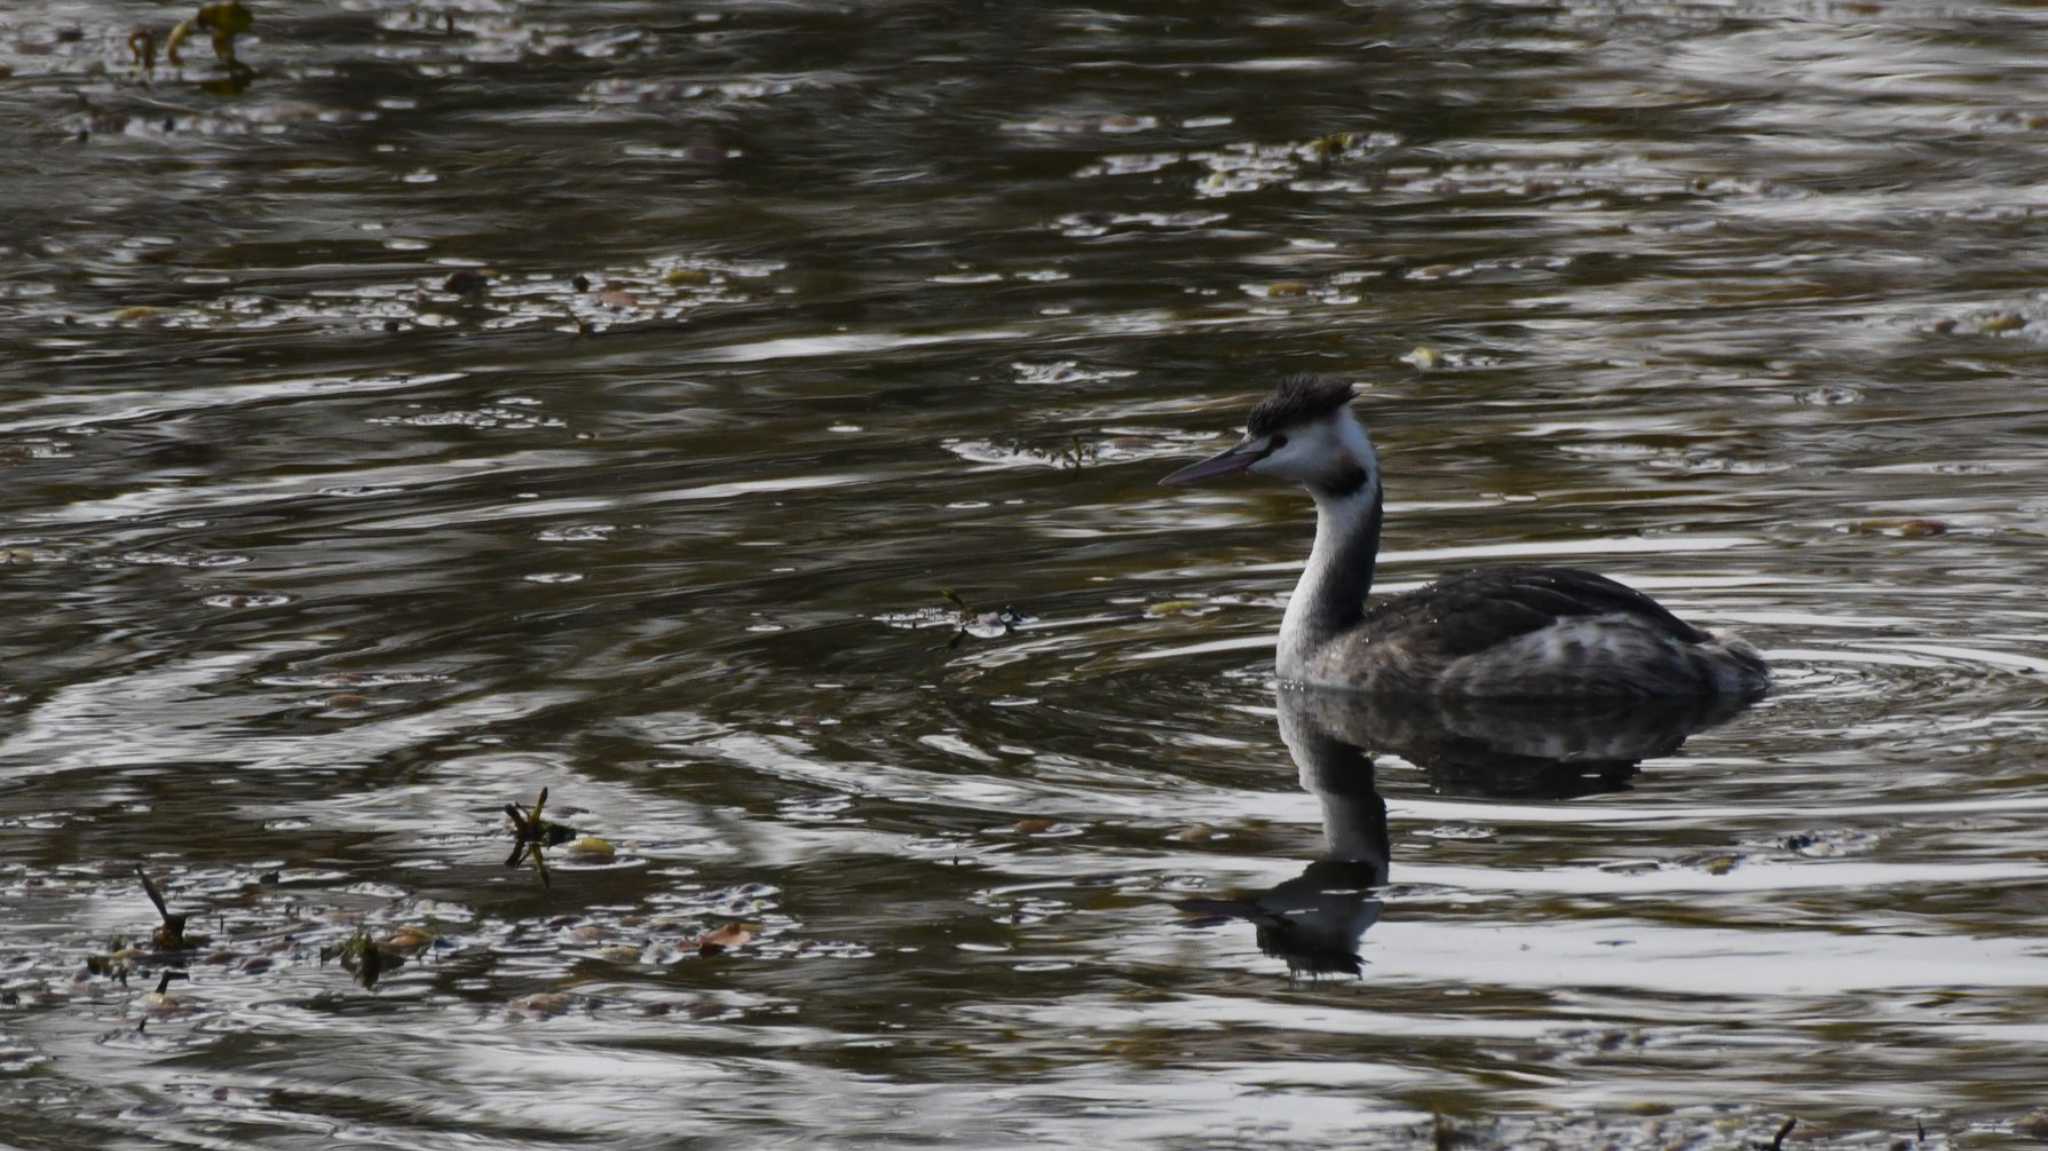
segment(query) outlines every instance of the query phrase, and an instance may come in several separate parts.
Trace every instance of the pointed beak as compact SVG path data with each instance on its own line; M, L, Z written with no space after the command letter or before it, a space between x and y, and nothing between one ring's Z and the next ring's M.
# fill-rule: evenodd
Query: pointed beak
M1242 472L1267 455L1270 450L1270 437L1248 437L1236 445L1220 453L1182 468L1164 477L1159 481L1162 485L1177 486Z

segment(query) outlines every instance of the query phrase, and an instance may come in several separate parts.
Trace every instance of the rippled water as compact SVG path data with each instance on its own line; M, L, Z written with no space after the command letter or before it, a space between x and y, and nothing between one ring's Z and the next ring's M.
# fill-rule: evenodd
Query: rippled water
M1812 6L615 4L256 4L243 88L198 35L144 76L127 42L183 10L76 1L0 18L0 989L0 1136L20 1146L1082 1145L1426 1144L1439 1115L1483 1143L1747 1146L1800 1119L1790 1143L1994 1146L2024 1138L2048 1068L2048 811L2043 358L2044 16L2034 8L1860 3ZM1763 705L1621 771L1535 776L1475 768L1502 740L1289 713L1270 682L1271 635L1310 534L1302 497L1256 485L1160 490L1158 474L1223 442L1275 374L1302 369L1359 379L1390 483L1387 590L1472 562L1531 558L1600 568L1766 650L1780 687ZM508 869L505 806L550 788L548 814L616 847ZM212 941L181 956L137 955L125 984L85 964L155 927L137 862ZM338 953L361 928L411 954L366 989ZM1329 936L1310 947L1258 916L1298 898Z

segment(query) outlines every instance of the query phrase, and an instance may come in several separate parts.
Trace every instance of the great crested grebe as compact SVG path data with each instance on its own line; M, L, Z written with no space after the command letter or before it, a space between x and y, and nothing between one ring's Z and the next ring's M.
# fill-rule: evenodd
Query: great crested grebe
M1377 453L1349 403L1356 395L1350 384L1299 377L1287 380L1251 411L1245 439L1222 453L1175 471L1160 482L1175 486L1244 471L1302 483L1317 504L1317 531L1309 560L1285 612L1278 639L1277 672L1283 681L1391 694L1586 701L1718 696L1753 698L1767 690L1770 676L1762 656L1741 640L1717 637L1679 619L1648 596L1592 572L1558 567L1505 566L1462 572L1366 609L1382 532L1383 496Z

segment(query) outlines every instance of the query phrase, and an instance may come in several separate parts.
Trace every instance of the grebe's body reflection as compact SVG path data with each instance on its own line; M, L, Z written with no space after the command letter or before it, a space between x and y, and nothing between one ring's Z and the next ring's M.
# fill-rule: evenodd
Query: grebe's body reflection
M1349 692L1283 686L1276 698L1281 737L1298 767L1300 783L1321 802L1327 851L1296 877L1264 891L1230 899L1190 899L1176 905L1211 924L1237 918L1253 923L1261 951L1286 961L1291 974L1361 973L1360 939L1383 911L1374 891L1389 882L1390 848L1387 807L1375 784L1375 756L1397 756L1423 770L1438 793L1560 799L1627 788L1641 760L1673 754L1692 733L1725 721L1747 707L1742 700L1700 700L1599 708L1432 702L1409 705Z

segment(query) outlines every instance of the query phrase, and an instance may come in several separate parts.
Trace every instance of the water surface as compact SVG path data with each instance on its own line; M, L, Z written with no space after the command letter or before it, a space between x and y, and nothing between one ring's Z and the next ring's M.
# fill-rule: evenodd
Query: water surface
M0 950L0 1135L19 1146L1282 1145L1416 1145L1442 1113L1485 1143L1747 1146L1799 1117L1793 1142L2000 1146L2038 1105L2048 987L2048 640L2043 489L2043 15L2027 7L1408 4L1377 7L398 3L257 6L238 82L199 37L143 75L127 39L180 11L77 0L0 18ZM1276 374L1306 369L1359 380L1389 481L1384 591L1492 559L1594 566L1764 648L1779 673L1772 699L1610 778L1544 788L1379 752L1351 811L1385 801L1383 873L1355 890L1357 976L1268 954L1251 922L1182 911L1186 900L1247 901L1351 856L1281 736L1270 640L1311 530L1301 496L1252 484L1166 491L1156 477L1225 441ZM155 926L136 862L212 937L157 1004L154 955L123 986L84 963ZM551 884L507 866L504 806L546 788L551 815L616 845L610 861L550 852ZM330 954L356 934L433 934L368 989ZM736 923L753 938L709 956L694 941Z

